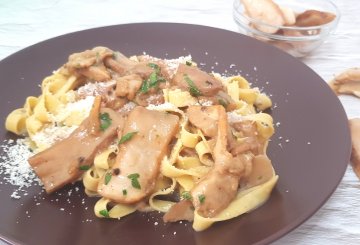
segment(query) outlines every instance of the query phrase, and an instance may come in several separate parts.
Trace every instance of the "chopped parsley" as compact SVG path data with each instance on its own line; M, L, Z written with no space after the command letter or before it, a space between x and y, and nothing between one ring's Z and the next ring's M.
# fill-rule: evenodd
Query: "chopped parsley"
M148 79L143 81L142 85L140 89L140 93L146 93L148 92L150 88L156 88L160 82L164 82L166 81L165 78L162 77L160 73L160 68L157 64L151 63L149 63L148 66L152 68L154 70L150 75Z
M135 132L130 132L122 136L120 140L119 139L118 144L121 144L125 142L130 140L134 135L138 133L137 131L133 131Z
M184 78L188 85L190 94L195 97L201 96L202 94L200 90L198 89L194 83L187 74L184 74Z
M105 209L101 210L100 209L99 214L106 218L110 218L109 212Z
M100 129L103 131L107 129L111 124L112 120L109 115L108 113L101 113L99 114L100 124Z
M141 189L140 182L139 184L138 178L141 176L137 173L132 173L134 174L131 174L127 176L131 181L132 186L137 189Z
M153 63L149 63L148 66L152 68L156 71L160 72L160 68L157 64Z
M85 171L90 169L90 166L88 165L83 165L78 167L80 168L78 169Z
M186 65L188 66L192 66L192 62L190 61L186 61Z
M127 191L128 190L124 189L123 188L122 193L125 197L127 195Z
M188 191L184 191L183 193L182 191L181 198L184 200L192 200L192 197L190 192Z
M106 185L110 182L112 175L111 173L107 172L105 175L105 185Z
M140 88L140 93L147 93L149 89L149 84L148 80L144 80Z
M205 196L206 195L202 194L198 196L198 199L201 205L205 200Z

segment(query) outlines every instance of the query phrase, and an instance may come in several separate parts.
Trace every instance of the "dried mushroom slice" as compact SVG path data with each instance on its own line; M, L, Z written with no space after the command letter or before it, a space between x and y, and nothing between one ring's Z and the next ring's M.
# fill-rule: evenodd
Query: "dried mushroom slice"
M350 119L349 122L350 129L352 141L352 146L351 163L354 171L360 180L360 118L353 118L355 119Z
M285 18L282 11L277 4L270 0L241 0L244 6L246 14L252 18L260 21L268 25L258 25L254 26L260 31L267 33L275 33L279 30L278 26L283 26L285 23Z
M335 19L336 15L332 13L328 12L324 12L316 10L306 10L306 11L300 14L296 17L296 21L295 25L301 27L319 26L322 25L329 23Z
M348 69L336 76L335 77L329 84L333 91L337 94L348 94L356 96L360 98L360 68L351 68L349 69Z

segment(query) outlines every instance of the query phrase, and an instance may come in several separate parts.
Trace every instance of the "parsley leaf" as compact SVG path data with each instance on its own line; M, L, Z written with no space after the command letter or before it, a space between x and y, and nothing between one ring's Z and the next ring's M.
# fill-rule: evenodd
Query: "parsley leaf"
M123 189L122 192L125 197L127 194L127 190L125 189Z
M190 192L188 191L184 191L183 193L182 191L181 198L184 200L192 200L192 197Z
M186 65L188 66L192 66L192 62L190 61L186 61Z
M184 74L184 78L187 83L189 87L189 91L192 96L197 97L202 95L201 91L198 89L194 83L187 74Z
M205 195L203 194L199 195L198 198L201 205L205 200Z
M108 173L105 174L105 185L106 185L110 182L112 175L112 174L108 172Z
M144 80L142 84L140 89L140 93L147 93L149 89L149 84L148 80Z
M154 87L156 87L158 84L158 76L156 72L152 72L149 77L149 88Z
M78 169L85 171L90 169L90 166L88 165L83 165L78 167L80 168Z
M109 115L108 113L101 113L99 114L100 124L100 129L103 131L107 129L111 124L112 120Z
M154 69L154 70L159 72L160 70L160 68L157 64L153 63L149 63L148 66Z
M106 218L110 218L109 212L105 209L101 210L100 209L99 214Z
M140 182L139 184L138 178L141 176L137 173L132 173L134 174L131 174L127 176L131 181L132 186L137 189L141 189Z
M119 139L118 144L121 144L125 142L130 140L134 135L138 133L137 131L133 131L135 132L130 132L122 136L120 140Z
M160 82L165 82L166 80L160 74L161 69L160 68L157 64L153 63L149 63L148 66L152 68L154 70L150 75L148 79L144 80L140 89L140 93L147 93L151 87L152 88L154 87L157 88Z

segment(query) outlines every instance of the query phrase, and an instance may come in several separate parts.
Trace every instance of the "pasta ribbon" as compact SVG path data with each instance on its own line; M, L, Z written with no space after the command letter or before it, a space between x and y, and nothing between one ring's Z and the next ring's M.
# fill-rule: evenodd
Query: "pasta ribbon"
M181 140L183 145L190 148L194 148L197 144L199 140L199 136L200 135L191 133L184 128L183 127L180 134L180 138Z
M199 231L205 230L215 222L231 219L240 215L251 211L257 208L267 201L270 195L278 179L278 175L274 175L270 180L262 184L243 191L238 192L236 198L231 202L229 206L216 216L212 218L203 217L196 212L194 212L194 219L193 226L194 230Z
M105 198L100 198L96 203L94 207L94 212L97 217L102 218L115 218L120 219L120 218L132 213L136 211L136 208L132 205L120 204L116 204L110 208L108 207L112 204L110 200Z
M183 107L196 104L197 100L193 97L192 97L188 91L183 91L179 89L172 90L168 89L163 89L164 92L166 100L165 101L170 103L176 106L177 107Z
M150 197L149 202L150 207L154 209L155 210L162 212L167 212L174 203L174 202L156 199L157 196L167 195L173 193L175 189L176 185L176 181L173 177L172 180L171 178L172 182L170 186L167 188L163 189L159 189L153 193Z
M20 108L13 111L8 115L6 119L5 126L7 130L12 132L18 135L24 134L26 131L26 122L27 114L25 109L24 108Z
M260 136L266 139L270 138L273 134L274 132L273 121L272 117L268 114L264 113L256 113L258 114L254 114L248 115L244 117L245 119L255 121L257 126L257 130L259 131Z
M94 165L97 169L98 168L106 170L110 169L112 164L111 160L111 155L116 153L117 150L115 146L110 146L109 148L98 154L96 156L94 159Z

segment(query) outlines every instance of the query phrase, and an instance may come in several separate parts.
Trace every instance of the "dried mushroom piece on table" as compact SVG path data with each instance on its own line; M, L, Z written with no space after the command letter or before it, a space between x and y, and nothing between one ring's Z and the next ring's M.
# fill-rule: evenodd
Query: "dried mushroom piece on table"
M348 69L341 73L335 76L334 79L329 82L329 84L333 91L337 94L347 94L356 96L360 98L360 68L358 67L356 68L352 68Z
M349 119L349 124L351 133L352 143L352 149L351 160L352 166L354 171L360 180L360 118Z

